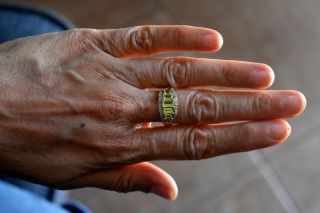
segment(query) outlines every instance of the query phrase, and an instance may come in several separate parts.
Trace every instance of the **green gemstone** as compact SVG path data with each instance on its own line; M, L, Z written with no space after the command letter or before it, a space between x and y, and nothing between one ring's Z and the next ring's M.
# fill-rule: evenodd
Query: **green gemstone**
M174 94L172 89L168 88L167 88L163 90L161 106L162 106L162 113L163 118L166 122L171 123L173 122L176 109L175 108L176 106Z

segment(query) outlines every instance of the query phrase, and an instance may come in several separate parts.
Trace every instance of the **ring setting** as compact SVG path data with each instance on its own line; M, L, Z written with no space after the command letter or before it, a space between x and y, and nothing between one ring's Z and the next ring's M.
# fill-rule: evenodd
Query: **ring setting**
M161 119L165 126L166 125L171 125L175 122L177 114L178 102L177 96L175 90L172 88L163 88L165 89L161 89L159 93L159 102L158 102Z

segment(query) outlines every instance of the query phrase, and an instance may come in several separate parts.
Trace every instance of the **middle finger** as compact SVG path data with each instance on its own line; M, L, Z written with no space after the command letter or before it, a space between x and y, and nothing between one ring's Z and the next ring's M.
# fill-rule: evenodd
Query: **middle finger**
M273 82L274 78L274 74L272 70L268 65L257 63L238 61L207 59L184 57L165 57L163 58L131 59L123 61L125 75L122 77L129 83L139 88L161 88L165 87L182 88L204 86L217 86L243 88L268 88Z

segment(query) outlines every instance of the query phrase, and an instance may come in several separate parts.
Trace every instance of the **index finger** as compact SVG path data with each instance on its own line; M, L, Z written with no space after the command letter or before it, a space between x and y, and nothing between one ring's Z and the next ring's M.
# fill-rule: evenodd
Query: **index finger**
M192 51L199 51L203 52L210 51L216 51L220 49L223 43L222 36L216 31L211 29L198 27L177 25L170 26L168 25L159 26L151 25L112 30L103 30L99 31L102 36L104 51L116 57L126 57L150 55L151 54L167 52Z

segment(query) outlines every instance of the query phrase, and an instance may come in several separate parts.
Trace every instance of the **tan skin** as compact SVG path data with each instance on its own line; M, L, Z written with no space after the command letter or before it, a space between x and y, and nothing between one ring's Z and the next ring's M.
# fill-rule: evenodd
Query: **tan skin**
M228 153L247 151L267 147L283 142L290 133L290 125L282 119L296 116L304 110L306 103L304 96L296 91L272 91L256 89L269 87L273 81L273 71L269 66L257 63L181 57L143 57L163 52L194 51L210 52L219 50L222 45L222 38L215 30L186 26L144 26L115 30L77 29L59 33L48 34L11 41L0 45L0 166L2 174L12 175L59 188L65 189L90 186L122 192L139 191L152 192L168 199L175 199L177 195L177 188L173 179L164 171L147 161L166 159L172 160L209 158ZM149 122L160 122L160 117L157 104L158 91L145 89L171 87L176 88L179 102L177 125L170 127L150 127ZM204 86L221 86L235 88L251 88L251 90L223 90L195 89ZM228 121L249 121L235 124L221 124Z

